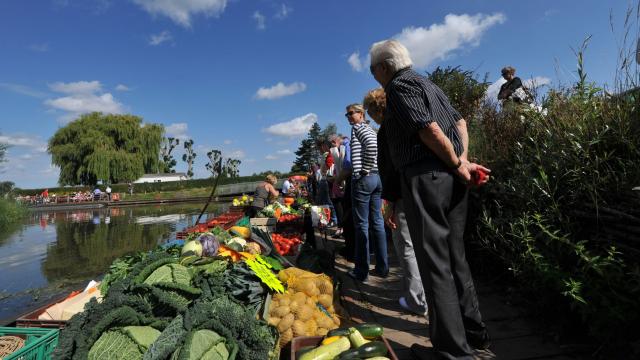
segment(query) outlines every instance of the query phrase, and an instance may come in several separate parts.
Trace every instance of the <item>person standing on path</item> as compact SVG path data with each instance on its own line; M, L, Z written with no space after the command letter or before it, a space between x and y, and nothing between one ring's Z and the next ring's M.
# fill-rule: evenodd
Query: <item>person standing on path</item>
M467 160L468 136L465 119L452 107L444 92L424 76L411 69L412 63L408 50L397 40L387 40L373 44L370 50L371 65L370 70L374 78L383 86L387 96L387 106L384 129L393 164L401 173L402 193L407 219L428 304L430 339L433 345L431 349L416 343L411 346L412 352L417 359L473 359L471 346L482 349L489 347L489 336L481 316L473 280L465 255L463 236L467 212L467 185L471 183L472 173L490 170ZM485 183L488 179L487 175L480 183Z
M360 103L347 106L345 115L352 127L351 135L352 191L352 207L356 239L354 268L348 275L359 281L365 281L369 274L369 236L372 236L376 258L376 263L374 274L381 277L386 277L389 271L386 237L381 210L381 200L382 186L377 167L377 145L376 134L365 120L364 109Z
M105 190L105 191L107 195L108 201L111 201L112 199L112 190L110 186L108 184Z
M386 109L386 95L382 87L370 91L364 98L363 105L368 114L380 127L377 135L378 153L377 162L382 185L382 199L387 202L384 213L385 222L391 230L393 241L403 272L403 287L404 295L398 299L402 308L411 313L426 316L427 312L427 303L407 222L402 199L400 175L393 166L386 139L383 120Z

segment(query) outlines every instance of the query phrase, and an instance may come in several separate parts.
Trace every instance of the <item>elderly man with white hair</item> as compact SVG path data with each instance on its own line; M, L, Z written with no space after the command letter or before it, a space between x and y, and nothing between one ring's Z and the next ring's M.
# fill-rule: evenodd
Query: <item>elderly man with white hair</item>
M374 44L370 51L372 76L383 86L387 96L387 106L384 129L393 164L402 176L402 197L405 202L407 220L428 304L430 338L434 349L417 344L412 345L411 350L417 359L473 359L472 347L486 349L489 345L489 336L479 310L476 292L469 267L465 257L463 234L466 222L468 186L471 182L473 174L479 171L490 172L490 170L467 160L468 137L465 120L452 106L444 93L424 76L411 69L412 63L408 50L396 40L386 40ZM488 176L479 182L488 181Z

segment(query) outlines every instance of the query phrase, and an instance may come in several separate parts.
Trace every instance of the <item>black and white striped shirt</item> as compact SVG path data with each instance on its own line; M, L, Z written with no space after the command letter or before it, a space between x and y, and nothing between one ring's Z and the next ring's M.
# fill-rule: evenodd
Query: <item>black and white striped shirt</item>
M436 158L436 156L419 138L418 131L428 126L431 122L435 121L452 143L456 154L460 156L463 151L463 144L455 123L463 117L451 105L447 97L440 88L426 78L411 69L407 68L399 71L385 88L387 99L387 108L384 119L386 135L394 166L400 169L411 163L428 158Z
M352 173L356 178L362 169L368 172L377 171L377 136L373 129L365 122L361 122L352 126L350 147L351 147Z

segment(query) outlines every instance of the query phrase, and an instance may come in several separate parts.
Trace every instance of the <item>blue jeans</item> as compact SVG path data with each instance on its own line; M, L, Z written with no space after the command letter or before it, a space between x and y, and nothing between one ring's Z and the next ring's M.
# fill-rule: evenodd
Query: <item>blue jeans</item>
M354 271L357 278L363 280L367 278L369 271L369 236L371 233L372 239L371 244L373 245L376 258L376 271L381 274L388 274L389 268L387 254L387 246L385 230L381 210L381 200L382 186L380 178L377 173L373 173L366 176L352 179L352 205L355 230L356 245L355 248L355 267ZM369 224L371 224L371 231L369 231Z
M324 205L329 207L331 212L331 217L330 221L337 225L338 221L334 206L330 198L330 192L327 179L321 179L318 184L318 191L316 203L318 205Z

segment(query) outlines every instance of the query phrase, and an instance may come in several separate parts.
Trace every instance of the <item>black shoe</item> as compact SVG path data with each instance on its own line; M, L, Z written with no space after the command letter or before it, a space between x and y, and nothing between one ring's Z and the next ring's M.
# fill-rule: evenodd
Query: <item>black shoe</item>
M364 278L356 274L355 270L351 270L346 274L352 278L357 281L362 282L366 282L367 279L366 275Z
M439 357L432 347L427 347L416 343L411 345L410 349L412 354L415 359L420 360L438 360Z
M491 344L491 340L488 332L486 328L480 331L467 331L466 333L467 341L470 346L475 349L481 350L485 350L489 348Z
M377 269L375 269L372 271L373 275L374 275L378 277L384 278L388 277L389 273L388 269L386 272L382 272Z

